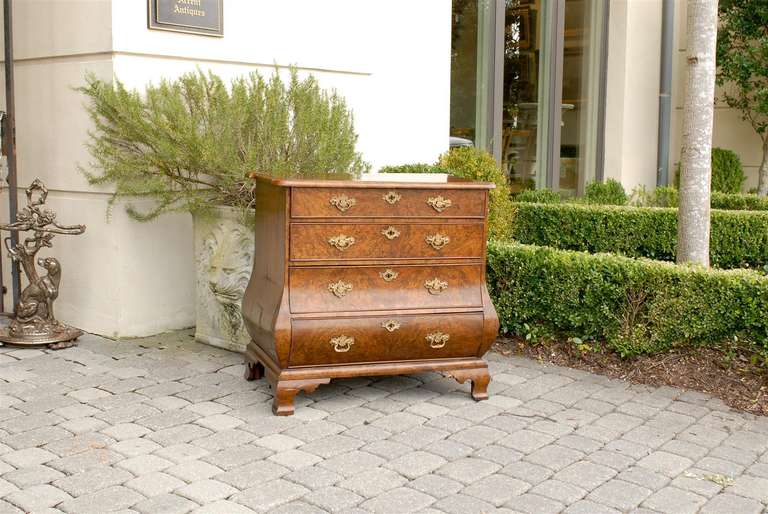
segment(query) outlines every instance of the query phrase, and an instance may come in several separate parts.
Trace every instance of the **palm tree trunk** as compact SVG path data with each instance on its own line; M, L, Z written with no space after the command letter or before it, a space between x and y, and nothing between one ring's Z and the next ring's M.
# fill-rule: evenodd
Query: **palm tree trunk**
M711 156L715 77L715 52L717 28L717 0L689 0L687 18L687 76L683 114L683 142L679 197L677 263L697 263L709 267L710 212Z

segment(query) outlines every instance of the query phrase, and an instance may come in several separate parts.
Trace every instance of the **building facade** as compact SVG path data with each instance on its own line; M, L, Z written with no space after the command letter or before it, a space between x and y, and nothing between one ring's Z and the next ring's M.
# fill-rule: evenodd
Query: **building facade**
M681 126L685 64L686 1L676 0L456 0L452 2L452 32L451 135L465 138L493 152L511 179L513 188L546 187L574 195L581 194L588 181L616 178L629 190L640 184L651 189L671 175L680 157ZM741 156L748 178L745 189L756 187L761 154L761 140L735 110L717 102L713 145L736 151ZM671 68L670 103L668 129L660 134L660 79L665 53ZM659 173L658 146L663 141L668 147L668 159L663 159L667 174ZM665 3L671 44L663 50Z
M662 0L392 0L385 3L354 0L223 0L222 37L149 29L147 0L14 0L14 30L18 179L20 190L39 176L50 188L49 204L66 222L87 224L87 233L77 238L56 238L54 251L63 266L62 288L57 304L57 317L84 330L113 337L137 336L190 326L194 323L194 272L191 216L177 213L146 224L130 221L118 203L107 217L110 191L89 186L80 169L89 169L88 140L89 121L77 88L89 72L105 80L116 77L133 89L196 69L211 70L227 79L256 69L266 75L292 66L345 96L354 112L360 152L376 169L382 165L432 161L449 146L449 136L462 137L493 152L519 187L548 186L577 195L588 181L612 176L628 187L655 185ZM733 111L718 107L714 144L738 151L754 186L759 158L759 140ZM675 0L675 65L670 163L679 159L681 93L685 38L684 1ZM0 219L7 220L7 190L0 198ZM5 283L9 285L7 255L1 256Z

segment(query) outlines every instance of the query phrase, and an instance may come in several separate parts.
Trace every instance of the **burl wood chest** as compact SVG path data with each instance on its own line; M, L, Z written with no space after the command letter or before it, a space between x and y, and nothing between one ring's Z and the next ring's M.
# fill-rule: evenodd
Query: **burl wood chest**
M485 259L489 184L466 181L444 175L373 175L357 180L279 179L256 175L256 248L252 274L243 301L243 317L252 340L246 350L246 379L253 380L265 375L275 393L273 413L286 416L294 413L293 400L299 390L309 392L337 377L389 375L439 371L450 375L461 383L471 380L474 400L486 399L489 376L483 356L498 333L498 319L485 286Z

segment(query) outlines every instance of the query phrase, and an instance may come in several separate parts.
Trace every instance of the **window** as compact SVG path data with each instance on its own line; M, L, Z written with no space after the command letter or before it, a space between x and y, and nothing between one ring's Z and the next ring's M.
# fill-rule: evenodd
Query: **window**
M451 136L467 139L477 146L492 151L509 177L514 190L545 186L571 194L580 194L588 181L600 176L601 108L605 59L603 50L607 0L453 0L451 99Z

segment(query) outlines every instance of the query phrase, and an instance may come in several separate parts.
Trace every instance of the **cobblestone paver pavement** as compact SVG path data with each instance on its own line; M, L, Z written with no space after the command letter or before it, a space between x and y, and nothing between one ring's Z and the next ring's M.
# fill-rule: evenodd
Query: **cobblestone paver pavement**
M612 512L717 513L761 513L768 504L768 419L732 412L723 403L706 395L667 388L647 388L582 372L491 354L492 379L489 401L474 403L467 388L437 374L384 378L337 380L308 396L298 395L296 416L280 419L270 413L271 392L264 380L245 382L240 355L195 343L187 331L134 341L120 343L85 335L78 347L56 352L0 348L0 513L37 512L96 513L115 511L147 513L336 512L435 512L608 513Z

